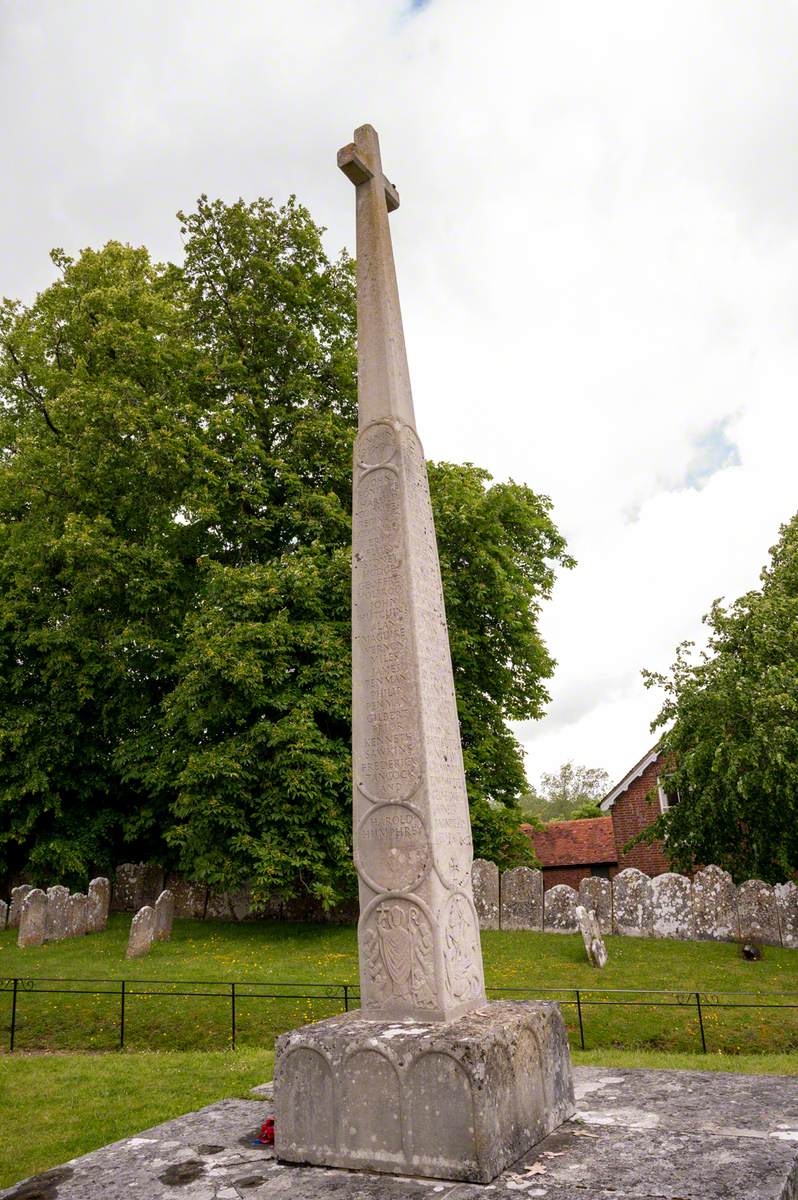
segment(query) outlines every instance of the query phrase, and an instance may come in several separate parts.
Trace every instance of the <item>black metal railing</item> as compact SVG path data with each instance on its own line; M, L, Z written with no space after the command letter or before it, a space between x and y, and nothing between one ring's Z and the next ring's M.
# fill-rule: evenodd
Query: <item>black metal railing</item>
M25 997L47 995L113 997L118 1007L118 1048L124 1050L126 1029L131 1003L142 998L223 1000L229 1007L229 1037L225 1043L235 1048L237 1037L237 1010L242 1001L298 1001L319 1002L338 1011L348 1011L359 1004L360 993L358 984L257 981L218 981L43 977L0 977L0 993L10 993L10 1014L7 1049L14 1052L20 1025L24 1023ZM708 1010L798 1010L798 992L759 993L669 989L536 988L498 986L487 988L488 996L498 999L552 999L562 1007L575 1009L580 1049L586 1049L587 1010L614 1008L678 1009L695 1013L697 1034L703 1053L708 1049L705 1017Z

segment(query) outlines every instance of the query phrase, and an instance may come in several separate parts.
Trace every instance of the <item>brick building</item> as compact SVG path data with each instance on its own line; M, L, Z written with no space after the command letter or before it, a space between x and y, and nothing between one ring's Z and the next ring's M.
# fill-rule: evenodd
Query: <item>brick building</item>
M582 878L596 875L611 878L626 867L635 867L652 876L664 873L670 869L660 842L637 845L625 854L622 848L635 836L650 825L670 803L659 781L663 757L656 745L645 754L599 803L607 816L584 820L551 822L539 831L526 824L521 827L531 839L542 868L545 889L563 883L577 888Z
M670 804L659 780L664 757L658 747L654 745L613 788L600 803L600 808L611 816L617 853L617 872L628 867L635 867L653 876L667 872L670 868L660 842L636 845L625 855L622 849L632 838L650 825Z

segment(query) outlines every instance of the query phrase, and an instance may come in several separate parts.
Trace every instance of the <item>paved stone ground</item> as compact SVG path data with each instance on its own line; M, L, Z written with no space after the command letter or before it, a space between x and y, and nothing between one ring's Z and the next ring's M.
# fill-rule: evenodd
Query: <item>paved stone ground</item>
M263 1099L223 1101L89 1154L0 1193L0 1200L171 1200L400 1200L424 1197L428 1200L513 1200L514 1194L548 1200L798 1200L798 1078L689 1072L575 1068L578 1114L489 1186L279 1165L268 1148L253 1144L261 1123L272 1113L268 1086L258 1090Z

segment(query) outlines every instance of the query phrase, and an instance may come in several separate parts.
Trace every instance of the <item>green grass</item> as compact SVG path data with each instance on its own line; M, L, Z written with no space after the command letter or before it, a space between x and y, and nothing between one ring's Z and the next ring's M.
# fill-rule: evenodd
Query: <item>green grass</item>
M129 917L114 917L106 933L21 951L16 946L14 930L0 934L0 976L25 975L41 982L46 976L85 977L133 980L235 981L354 982L357 978L356 937L351 927L265 922L243 923L176 921L172 942L157 944L145 959L125 960ZM798 952L767 947L760 963L746 963L734 944L607 938L610 962L601 973L587 964L580 936L488 931L481 936L488 985L557 989L574 1046L578 1046L573 989L677 989L682 992L748 991L761 994L798 989ZM21 1050L115 1049L119 1038L119 989L104 997L20 992L18 1000L16 1047ZM126 1048L146 1050L224 1049L230 1045L230 1000L228 991L213 998L128 995L126 1002ZM587 996L583 1007L586 1047L690 1053L700 1048L695 1003L658 1007L608 1008L590 1004ZM708 1049L729 1054L789 1053L798 1050L798 1009L720 1009L709 1004L703 1012ZM338 1011L338 1001L247 998L243 986L237 999L237 1046L269 1048L276 1033ZM12 995L0 991L0 1049L6 1048ZM741 1001L756 1001L755 995L739 997Z
M6 1058L0 1070L0 1105L5 1113L13 1113L13 1137L0 1138L0 1188L89 1151L225 1097L236 1096L250 1097L250 1088L271 1078L274 1053L263 1049L242 1052L178 1052L123 1054L24 1055Z

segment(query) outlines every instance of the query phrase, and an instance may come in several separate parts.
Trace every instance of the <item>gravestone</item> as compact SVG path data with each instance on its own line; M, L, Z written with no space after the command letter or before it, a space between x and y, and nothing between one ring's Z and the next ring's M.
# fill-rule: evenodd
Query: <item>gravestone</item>
M131 958L144 956L149 952L155 939L156 919L155 909L151 906L144 906L132 918L126 957Z
M8 926L15 928L19 926L22 906L27 895L33 890L33 886L29 884L22 884L12 889L10 899L10 904L8 918Z
M47 888L47 906L46 939L50 941L59 941L69 936L69 890L61 885L55 885Z
M780 946L782 944L779 926L779 915L776 895L773 887L759 880L747 880L738 887L737 894L737 906L739 925L739 935L742 941Z
M777 884L774 889L776 897L779 920L781 942L785 948L798 949L798 884L792 881Z
M41 946L46 939L48 897L41 889L32 889L26 895L22 903L17 944L21 948Z
M578 927L582 935L586 953L591 966L598 968L603 968L608 960L607 950L602 937L597 914L580 904L576 906L575 913Z
M496 930L500 928L500 887L498 866L494 863L483 859L476 859L473 863L471 873L474 903L480 929Z
M155 905L155 925L154 940L167 940L171 938L175 906L174 894L166 888L159 896Z
M110 881L105 877L97 877L90 882L87 901L87 932L91 933L102 932L107 928L108 917L110 905Z
M282 1160L398 1174L487 1182L573 1112L573 1089L564 1023L556 1005L526 1002L486 1003L478 922L472 890L472 840L448 637L425 459L416 430L388 222L399 196L383 174L377 134L363 125L337 160L357 189L358 432L354 449L352 561L353 837L360 906L358 937L362 1009L285 1034L275 1043L275 1153Z
M175 916L179 918L189 918L202 919L205 915L208 898L208 890L207 886L184 880L171 873L167 878L165 885L173 894L175 898Z
M590 912L594 912L598 920L599 928L602 935L612 934L612 886L609 879L596 876L582 878L579 885L579 902Z
M8 912L8 904L4 901L0 901L0 930L5 930L7 926Z
M697 871L693 879L693 903L694 937L698 940L712 940L727 941L736 940L739 934L735 886L731 877L726 871L715 865L710 865Z
M543 872L523 866L505 871L502 875L500 891L501 909L500 928L507 930L532 930L541 931L543 926Z
M614 877L612 882L613 894L613 930L615 934L627 936L650 937L653 933L653 903L650 877L636 868L627 868Z
M651 887L653 910L653 937L666 938L686 940L693 938L693 921L692 886L689 878L668 871L651 879Z
M544 931L551 933L572 933L578 930L576 911L578 900L578 895L575 889L565 884L560 884L547 889L544 894Z
M164 871L157 863L121 863L116 870L112 906L115 912L137 912L141 907L154 905L164 885Z
M205 915L206 919L215 919L240 921L245 919L251 915L251 892L249 886L243 886L235 890L216 893L209 890Z
M88 897L83 894L76 893L69 896L67 907L67 937L81 936L87 934L88 906Z

